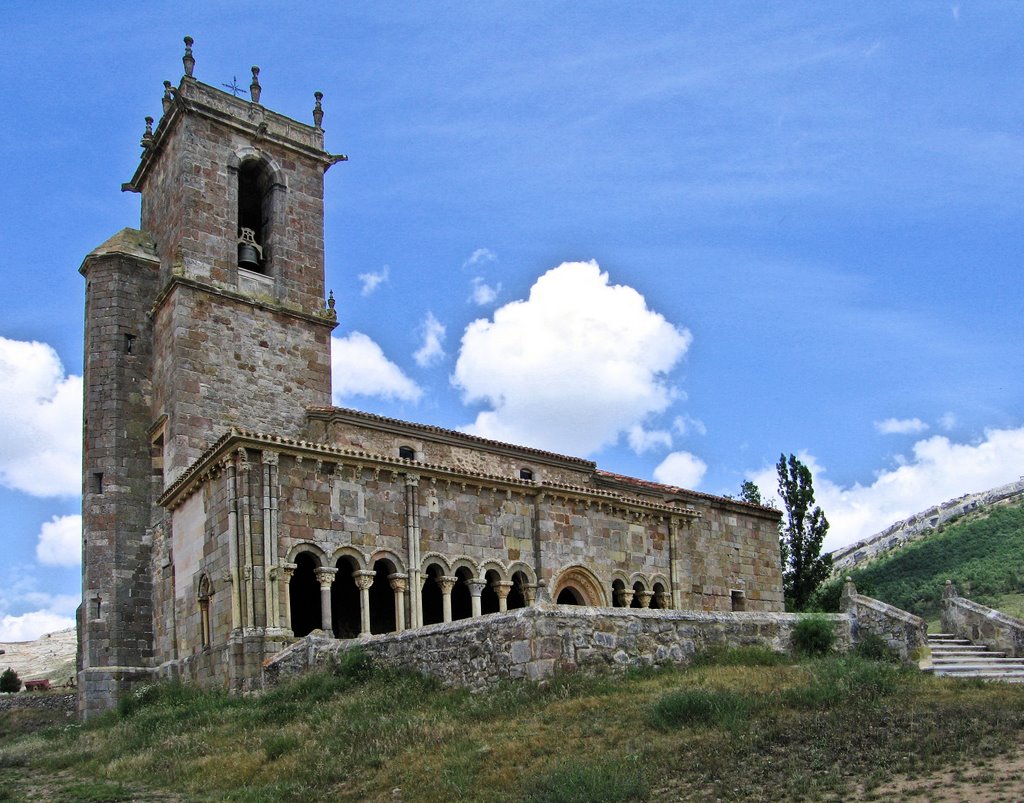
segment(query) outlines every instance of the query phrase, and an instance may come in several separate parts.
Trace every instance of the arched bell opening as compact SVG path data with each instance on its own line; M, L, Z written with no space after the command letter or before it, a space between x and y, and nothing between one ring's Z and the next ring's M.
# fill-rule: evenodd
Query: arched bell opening
M360 630L360 595L352 573L359 568L352 557L342 556L336 563L337 572L331 586L331 602L333 634L337 638L347 639L358 637Z
M471 570L466 567L461 567L454 574L458 579L451 591L452 621L472 617L472 597L469 582L473 577Z
M387 576L396 573L395 565L389 560L381 559L375 562L373 568L375 574L369 592L370 614L370 628L372 634L388 633L396 631L395 608L395 593Z
M440 578L444 576L444 570L437 563L432 563L427 568L421 594L421 607L423 624L425 625L443 622L443 593Z
M238 172L238 266L247 270L263 273L267 273L267 248L271 235L273 181L271 172L259 159L251 158L241 162Z
M484 578L486 583L481 592L481 613L485 615L498 612L500 610L498 594L496 592L496 584L501 578L497 571L493 570L488 570Z
M322 627L321 597L320 584L314 572L319 566L319 560L311 552L300 552L295 559L296 568L289 584L289 598L291 614L291 627L295 637L302 637L314 630Z

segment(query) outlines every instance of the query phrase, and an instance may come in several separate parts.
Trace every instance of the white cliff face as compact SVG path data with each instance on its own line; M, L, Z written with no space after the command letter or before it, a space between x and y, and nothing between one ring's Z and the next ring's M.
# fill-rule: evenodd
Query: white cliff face
M10 666L18 674L22 681L46 678L50 680L52 685L63 685L75 674L75 665L77 646L76 630L72 628L44 635L33 641L19 642L0 642L0 672Z
M833 575L839 575L873 560L894 549L924 537L933 532L942 524L967 513L988 507L1021 499L1024 495L1024 477L1017 481L983 492L962 496L935 506L896 523L879 533L833 552Z

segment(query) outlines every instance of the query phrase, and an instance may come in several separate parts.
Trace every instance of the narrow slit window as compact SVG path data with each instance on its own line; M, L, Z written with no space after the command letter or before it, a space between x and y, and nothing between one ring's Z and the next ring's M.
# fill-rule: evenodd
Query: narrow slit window
M124 333L124 353L131 356L134 352L136 335L128 333Z
M90 492L94 494L103 494L103 472L96 472L91 475Z

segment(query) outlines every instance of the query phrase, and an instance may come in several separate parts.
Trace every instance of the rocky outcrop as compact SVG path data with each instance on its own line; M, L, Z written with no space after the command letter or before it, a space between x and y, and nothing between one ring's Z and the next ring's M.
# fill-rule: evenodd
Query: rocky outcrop
M893 524L882 532L832 552L833 566L833 576L841 576L856 567L873 560L892 550L924 537L933 532L941 525L963 515L986 507L1024 499L1024 478L1017 481L984 492L962 496L933 507Z

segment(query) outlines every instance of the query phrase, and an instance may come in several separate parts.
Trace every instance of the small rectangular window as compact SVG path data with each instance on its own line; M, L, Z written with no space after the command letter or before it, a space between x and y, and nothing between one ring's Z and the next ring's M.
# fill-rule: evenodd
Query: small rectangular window
M532 470L527 468L522 468L519 473L520 479L532 481L534 478L534 474Z
M742 590L731 590L731 607L732 611L737 612L745 611L745 592Z
M137 336L126 332L124 335L124 353L131 356L134 352L134 343Z
M406 446L399 446L399 457L403 459L414 460L415 458L415 451L412 447Z
M90 492L94 494L103 494L103 472L96 472L91 475Z

